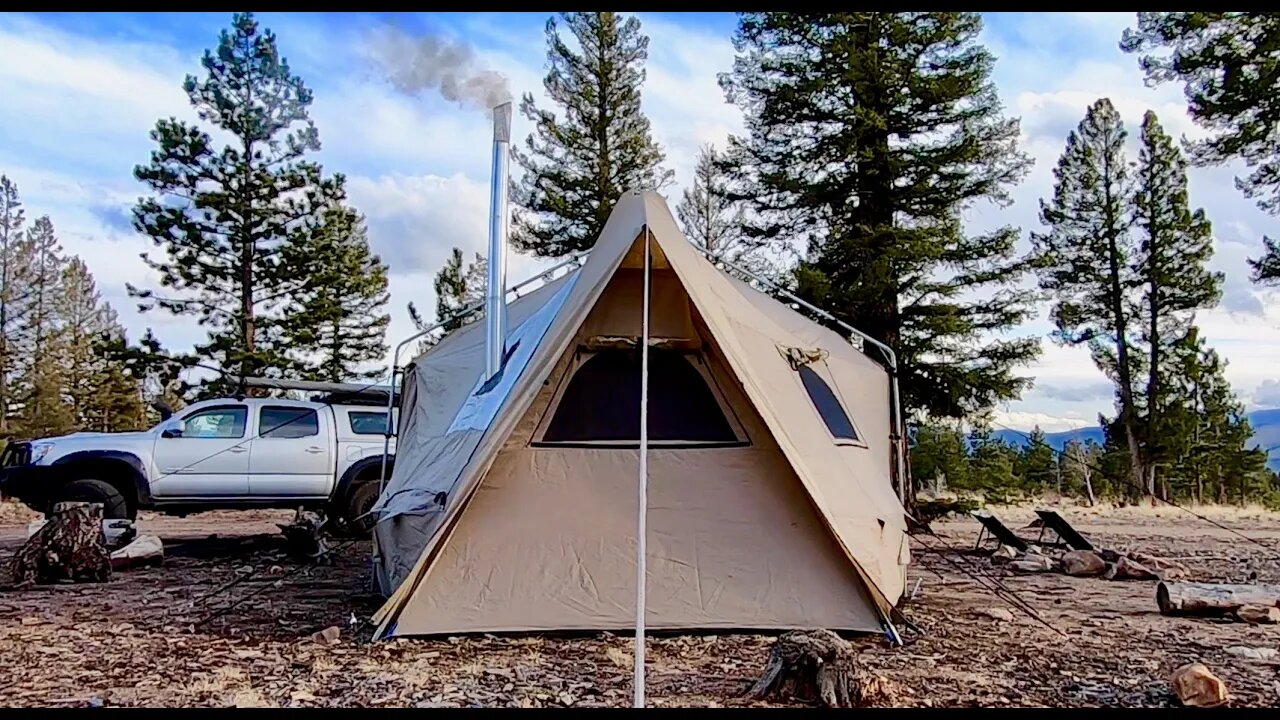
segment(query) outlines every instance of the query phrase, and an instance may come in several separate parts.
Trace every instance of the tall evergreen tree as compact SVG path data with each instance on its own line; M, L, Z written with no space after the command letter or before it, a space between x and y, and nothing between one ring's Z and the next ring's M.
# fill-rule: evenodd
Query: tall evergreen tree
M103 352L111 360L124 368L124 372L140 386L140 396L144 406L145 424L152 425L161 420L160 404L177 411L183 407L192 388L183 375L198 365L198 359L193 355L167 351L149 328L137 344L130 344L123 335L110 338L104 343Z
M155 194L138 201L133 212L135 227L165 251L162 260L143 259L159 274L161 290L130 288L144 311L158 308L174 314L195 316L209 331L209 339L194 350L234 376L283 374L290 363L281 343L280 310L308 279L287 261L287 247L305 242L332 186L321 178L320 166L303 158L320 147L317 132L308 115L312 93L278 53L274 33L261 29L250 13L235 14L230 30L222 31L216 51L207 51L202 59L206 77L187 76L183 87L202 120L233 141L219 149L206 129L172 118L160 120L150 135L157 145L148 164L135 168L135 176Z
M743 232L745 217L745 205L730 188L733 178L723 154L710 144L705 144L700 147L691 184L684 189L676 211L686 237L692 242L717 257L771 281L788 283L776 263L765 255L766 248L758 241L752 243Z
M683 191L681 200L677 208L677 215L689 240L716 256L733 260L744 252L741 228L744 221L744 210L740 202L730 197L727 185L730 179L719 164L723 159L713 145L705 144L700 147L691 184Z
M1202 209L1191 210L1187 189L1186 162L1181 153L1161 127L1154 113L1148 111L1143 120L1134 199L1135 230L1142 237L1134 260L1137 278L1142 282L1141 341L1146 347L1145 360L1147 379L1143 394L1145 421L1144 441L1147 445L1146 486L1154 490L1157 466L1169 464L1172 455L1178 453L1177 435L1161 431L1161 413L1175 411L1173 406L1186 400L1163 392L1161 381L1166 374L1165 355L1190 332L1196 310L1214 306L1221 295L1222 275L1206 269L1214 247L1211 226Z
M1038 340L1002 335L1030 316L1032 296L1014 286L1029 265L1013 252L1018 230L1009 226L984 234L967 232L960 214L979 201L1007 203L1009 187L1025 175L1030 160L1017 150L1018 121L1003 117L991 76L994 59L978 41L982 20L974 13L903 12L797 13L743 13L734 40L737 53L733 71L720 78L729 99L744 110L747 136L731 139L730 154L742 178L740 197L748 201L753 219L744 229L750 241L807 246L807 258L796 271L799 294L893 348L899 357L905 407L939 417L958 417L981 411L1000 400L1017 397L1027 383L1014 372L1039 354Z
M64 400L65 379L60 361L64 348L62 330L57 311L58 302L63 291L62 276L66 261L51 220L45 216L37 219L28 230L19 261L28 269L28 285L27 311L12 340L23 356L14 399L22 404L19 422L23 434L33 437L63 434L74 428L74 418Z
M294 248L300 255L291 262L295 267L308 268L306 283L293 298L284 322L285 337L304 378L336 382L355 378L372 379L384 374L381 367L370 369L367 364L381 361L386 357L385 331L390 319L385 309L388 298L387 266L370 250L364 219L354 210L338 201L324 211L322 223L316 227L307 242Z
M123 333L114 310L102 301L93 278L84 262L74 256L65 266L57 311L61 325L62 340L59 364L63 371L64 390L76 428L101 432L140 429L145 423L139 385L126 371L124 365L105 350L113 341L123 339Z
M24 249L26 234L25 216L16 185L6 176L0 175L0 440L8 434L13 389L19 364L20 351L14 342L27 311L27 301L31 285Z
M464 264L462 250L455 247L444 265L437 274L433 284L436 295L436 322L445 322L444 332L448 333L464 325L483 319L484 309L470 313L464 317L454 318L461 311L484 300L487 292L488 260L477 252L471 262Z
M911 450L911 471L918 484L925 487L964 489L971 487L970 464L965 436L958 428L947 424L938 423L922 425L916 429Z
M1015 469L1023 487L1031 492L1042 492L1057 486L1057 453L1049 444L1043 430L1037 424L1029 435L1027 444L1020 449Z
M671 173L661 168L664 154L651 135L649 122L641 110L641 88L649 38L641 33L639 19L610 12L560 13L560 19L576 41L577 50L564 41L555 16L546 23L549 69L543 83L545 92L563 114L537 107L531 94L523 96L520 111L535 126L523 151L513 147L513 156L525 173L513 187L513 201L521 208L513 222L512 244L519 249L543 257L556 257L593 247L616 201L628 190L660 188L670 181Z
M1140 53L1140 64L1150 83L1182 82L1192 118L1213 133L1210 138L1192 143L1194 159L1203 164L1221 164L1241 158L1253 172L1236 180L1238 188L1273 215L1280 212L1280 104L1275 101L1280 94L1280 16L1272 12L1139 12L1137 27L1125 31L1120 47L1127 52ZM1280 243L1265 237L1266 254L1253 262L1256 280L1271 283L1280 281Z
M447 334L463 326L483 319L485 315L483 307L462 317L456 317L461 311L484 301L487 290L487 259L477 252L471 262L466 263L461 248L454 247L444 265L435 276L433 286L436 296L435 321L430 323L424 320L414 303L408 303L408 315L418 331L425 331L428 327L444 322L438 332L423 337L419 344L418 353L423 353Z
M1015 469L1018 456L1016 450L992 433L989 427L981 426L973 428L969 440L971 454L970 471L972 486L987 493L989 499L1001 499L1017 488L1018 484Z
M1203 501L1244 504L1252 500L1264 499L1271 490L1271 477L1265 469L1266 456L1263 451L1250 447L1252 431L1243 407L1224 375L1225 364L1194 328L1171 351L1167 374L1170 386L1166 394L1182 401L1174 407L1181 412L1168 413L1164 432L1179 439L1178 452L1167 459L1168 472L1162 492L1166 498L1172 495Z
M1056 299L1051 315L1057 327L1053 337L1062 344L1088 346L1096 363L1117 383L1118 423L1129 458L1131 481L1140 487L1149 479L1143 469L1135 394L1138 359L1132 349L1139 280L1133 271L1134 245L1131 208L1132 180L1124 153L1125 129L1110 100L1102 99L1092 104L1079 126L1069 134L1065 150L1054 172L1056 180L1053 199L1041 201L1041 219L1048 231L1031 235L1039 257L1041 286Z

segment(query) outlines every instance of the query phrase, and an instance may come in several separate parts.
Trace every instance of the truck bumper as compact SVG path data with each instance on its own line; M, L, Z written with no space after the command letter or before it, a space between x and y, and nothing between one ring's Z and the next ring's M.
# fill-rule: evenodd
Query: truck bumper
M37 511L45 511L50 497L50 490L57 486L56 480L59 468L53 466L31 465L3 467L0 471L0 496L15 498Z

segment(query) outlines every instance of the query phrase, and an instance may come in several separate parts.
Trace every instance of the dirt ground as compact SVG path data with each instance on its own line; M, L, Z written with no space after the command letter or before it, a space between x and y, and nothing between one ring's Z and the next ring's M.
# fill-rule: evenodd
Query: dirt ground
M343 546L326 567L302 567L287 557L273 522L287 522L288 512L205 513L184 519L143 516L139 531L162 536L167 556L163 568L123 571L107 584L34 587L0 592L0 706L501 706L628 705L631 698L631 642L608 634L574 638L492 636L369 643L366 619L380 604L369 583L369 548L364 542ZM939 536L917 539L905 613L924 635L904 631L908 645L894 649L879 637L856 638L862 666L893 681L900 691L896 704L911 706L1172 706L1169 672L1186 662L1203 661L1228 684L1235 706L1273 706L1280 702L1280 662L1249 660L1227 652L1229 646L1280 648L1280 627L1162 617L1155 607L1155 582L1071 578L1059 574L1013 575L970 553L979 526L969 519L934 523ZM1127 509L1108 512L1063 511L1097 546L1140 551L1184 562L1195 580L1280 582L1280 515L1228 513L1214 518L1255 543L1185 514ZM773 637L753 635L655 637L649 641L648 693L653 706L743 706L742 692L760 673ZM0 564L21 544L31 513L13 503L0 503ZM970 573L999 579L1038 612L1052 630L981 589ZM1033 517L1028 509L996 509L1011 527L1020 528ZM311 633L336 624L342 632L335 644L313 642ZM1008 608L1013 620L987 616L992 608Z

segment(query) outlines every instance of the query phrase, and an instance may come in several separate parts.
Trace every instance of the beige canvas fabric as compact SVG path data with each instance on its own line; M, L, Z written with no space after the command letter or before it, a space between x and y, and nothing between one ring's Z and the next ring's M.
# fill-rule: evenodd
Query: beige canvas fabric
M652 335L702 344L722 399L750 439L749 447L650 450L648 622L654 628L777 628L809 626L876 631L880 614L901 596L908 553L902 511L890 486L889 395L886 372L835 334L715 269L686 244L659 195L629 193L619 203L586 266L573 277L512 304L510 328L542 312L556 314L489 427L448 432L450 421L478 378L484 337L475 326L456 333L421 359L407 381L405 407L420 418L403 420L401 432L420 435L402 449L391 482L379 502L378 546L384 587L396 589L379 615L383 630L397 635L487 631L625 628L634 620L635 491L637 450L530 446L577 349L594 337L638 335L641 284L626 267L636 267L639 230L648 227L654 251ZM832 385L858 428L861 443L841 445L833 440L783 353L789 347L826 350L815 370ZM443 504L432 504L440 488L447 488Z

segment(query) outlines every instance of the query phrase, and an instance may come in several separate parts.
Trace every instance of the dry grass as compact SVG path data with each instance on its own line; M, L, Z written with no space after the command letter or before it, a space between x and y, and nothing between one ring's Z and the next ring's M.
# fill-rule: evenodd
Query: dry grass
M1280 521L1280 513L1259 504L1233 505L1186 503L1179 502L1177 506L1156 499L1148 498L1136 504L1121 504L1105 501L1089 506L1085 500L1076 498L1065 498L1052 495L1037 499L1004 504L993 504L988 506L1006 513L1034 515L1036 509L1054 509L1067 515L1080 517L1103 516L1117 520L1175 519L1189 517L1187 510L1217 520L1259 520ZM938 497L956 497L955 493L943 493Z
M42 514L31 509L14 499L0 499L0 524L10 525L24 525L32 520L43 518Z

